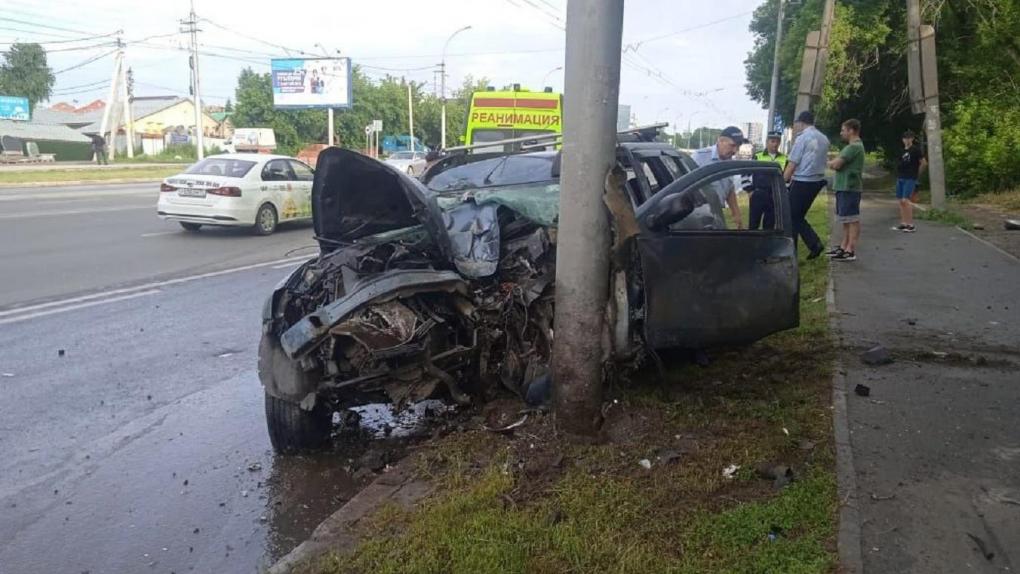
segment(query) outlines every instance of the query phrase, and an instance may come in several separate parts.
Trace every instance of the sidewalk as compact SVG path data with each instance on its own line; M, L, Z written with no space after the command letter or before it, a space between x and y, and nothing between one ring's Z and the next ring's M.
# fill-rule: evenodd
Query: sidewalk
M847 503L857 508L860 538L865 573L918 573L1005 572L1020 567L1020 298L1020 262L952 227L919 220L915 235L890 230L899 221L895 203L886 196L867 196L862 206L863 232L856 263L832 263L838 331L847 391L848 418L857 492ZM879 343L890 351L896 362L883 366L865 366L860 354ZM871 388L868 398L852 393L857 384Z

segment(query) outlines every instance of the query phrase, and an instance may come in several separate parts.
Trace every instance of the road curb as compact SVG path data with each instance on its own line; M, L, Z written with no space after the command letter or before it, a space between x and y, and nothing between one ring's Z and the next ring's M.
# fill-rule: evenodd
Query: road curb
M120 184L143 183L156 183L160 182L165 178L123 178L121 179L89 180L59 181L57 182L32 182L10 183L0 183L0 189L34 188L37 187L67 187L89 185Z
M837 494L839 501L839 521L837 537L837 545L841 570L844 574L864 574L858 492L848 418L847 401L848 393L844 365L838 355L833 362L833 387L832 394L834 435L836 450ZM835 291L831 263L828 272L828 283L826 291L826 304L830 326L834 332L838 330L838 311L835 301Z
M415 476L410 458L406 458L365 487L342 507L317 526L310 537L278 561L268 570L268 574L285 574L295 567L320 557L330 551L343 552L352 550L362 538L355 528L362 519L368 517L385 504L393 503L404 510L414 505L435 491L432 483Z

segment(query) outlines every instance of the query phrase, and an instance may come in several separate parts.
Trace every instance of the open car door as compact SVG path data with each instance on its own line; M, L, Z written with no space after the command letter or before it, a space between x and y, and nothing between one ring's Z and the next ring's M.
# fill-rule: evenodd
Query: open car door
M703 348L715 345L749 343L799 324L799 277L789 203L781 173L774 163L748 161L726 161L699 168L664 187L643 204L636 213L641 229L637 242L643 276L645 300L645 340L653 348ZM766 181L775 203L777 229L753 231L737 229L734 222L726 223L720 190L730 179L753 175L763 185Z

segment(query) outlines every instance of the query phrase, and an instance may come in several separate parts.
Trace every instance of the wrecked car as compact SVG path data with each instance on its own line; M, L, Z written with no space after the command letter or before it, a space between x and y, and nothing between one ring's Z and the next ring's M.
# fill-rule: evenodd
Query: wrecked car
M267 425L274 449L285 452L319 447L329 439L334 414L367 403L390 402L400 406L439 395L462 405L486 398L503 388L524 398L546 388L552 347L560 156L558 151L450 156L431 166L419 180L372 158L345 149L329 148L318 159L312 195L314 230L321 252L286 278L265 302L258 372L265 391ZM688 156L664 143L635 141L618 144L617 164L602 190L614 233L610 304L607 313L612 362L622 365L637 365L660 349L748 343L798 324L798 273L790 213L781 174L772 163L734 161L698 168ZM774 231L729 230L715 186L724 179L748 174L771 181L779 223Z

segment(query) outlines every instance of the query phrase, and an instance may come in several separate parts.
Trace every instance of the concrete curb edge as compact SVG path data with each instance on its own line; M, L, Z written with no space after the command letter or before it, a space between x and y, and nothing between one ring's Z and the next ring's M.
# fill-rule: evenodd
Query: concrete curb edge
M405 510L433 493L434 487L431 483L415 476L412 460L409 456L367 485L346 503L317 526L310 537L280 559L268 570L268 574L286 574L298 565L317 558L332 550L341 551L353 549L361 539L353 529L362 518L368 517L385 504L391 502Z
M848 574L864 574L858 492L848 419L847 400L848 391L842 360L837 356L833 364L833 387L832 394L834 435L836 450L837 495L839 500L839 521L837 537L837 543L841 572ZM830 325L835 331L838 314L835 301L835 292L831 266L829 267L826 295L826 302Z

